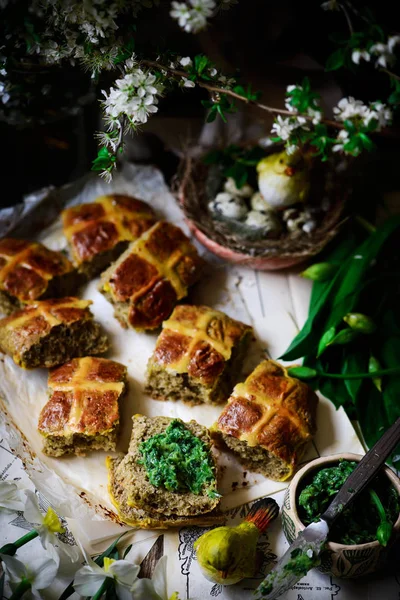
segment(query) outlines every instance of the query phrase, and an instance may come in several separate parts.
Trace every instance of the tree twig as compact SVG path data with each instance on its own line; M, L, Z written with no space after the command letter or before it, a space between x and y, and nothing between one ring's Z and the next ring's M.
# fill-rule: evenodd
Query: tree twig
M285 109L276 108L247 98L231 90L213 85L201 80L197 80L196 82L198 86L208 90L210 92L220 94L224 94L268 112L271 114L277 114L292 117L301 116L307 120L312 121L314 117L309 115L296 112ZM189 78L189 74L186 72L162 65L156 61L142 60L142 64L168 72L178 77ZM343 124L333 120L327 119L321 119L321 122L331 127L338 129L342 129L344 128Z

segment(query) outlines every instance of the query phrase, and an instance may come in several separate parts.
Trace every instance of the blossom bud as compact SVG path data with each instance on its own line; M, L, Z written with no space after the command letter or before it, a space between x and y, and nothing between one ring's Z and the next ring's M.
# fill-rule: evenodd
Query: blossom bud
M369 317L361 313L349 313L342 318L348 324L350 328L356 331L361 333L368 334L372 333L376 330L376 326L373 320Z
M309 367L303 366L299 366L297 367L291 367L287 369L287 372L289 376L297 378L301 380L314 379L317 375L317 371L314 369Z
M314 281L322 282L330 279L334 276L338 269L338 266L330 263L324 262L326 263L316 263L312 265L300 274L302 277L310 279Z
M339 331L337 335L333 338L329 345L345 345L351 342L358 336L358 332L351 329L346 329Z

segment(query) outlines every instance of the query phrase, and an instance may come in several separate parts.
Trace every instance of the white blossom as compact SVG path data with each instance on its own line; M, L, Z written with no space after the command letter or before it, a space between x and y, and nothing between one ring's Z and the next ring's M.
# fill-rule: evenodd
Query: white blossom
M43 547L51 554L52 558L55 562L59 562L59 557L57 551L53 548L56 546L74 562L78 560L79 554L76 548L63 543L56 537L55 533L64 533L65 531L55 511L50 507L44 516L41 512L37 500L36 494L30 490L25 490L26 500L24 510L24 516L27 521L33 525L35 530L38 534Z
M299 147L294 144L290 144L285 147L286 152L288 155L292 155L295 154Z
M35 593L39 590L48 590L55 579L58 569L58 564L50 558L34 557L30 560L28 564L24 564L15 557L1 554L0 557L3 562L5 572L9 580L13 587L17 586L23 581L28 581L31 585L31 589L35 597L42 597Z
M371 57L370 53L367 50L363 49L357 49L352 52L352 60L354 63L358 65L361 59L362 59L368 62L370 61Z
M390 36L388 39L387 43L387 47L390 52L393 52L396 45L400 43L400 36L398 35L394 35L396 36Z
M183 67L191 67L193 63L192 62L191 58L188 56L186 57L182 57L179 62Z
M22 511L24 507L24 503L22 493L14 482L0 481L0 509L3 509L7 511Z
M142 71L139 67L117 80L108 93L104 92L105 97L104 104L105 114L112 119L116 119L121 115L126 115L132 125L139 123L146 123L150 114L157 112L157 108L158 100L156 96L162 92L160 84L156 83L156 77L151 73Z
M380 42L373 45L369 50L370 53L377 57L375 61L375 66L378 67L386 68L386 67L394 64L396 59L394 53L395 46L400 43L400 36L397 35L389 37L386 44Z
M357 100L353 97L349 97L347 98L343 98L339 101L338 106L333 108L333 111L336 116L338 120L343 121L350 119L354 117L359 117L364 118L369 108L361 101Z
M288 140L290 136L294 131L307 122L305 118L300 116L296 117L288 117L284 118L280 115L278 115L272 126L271 131L279 137L284 141Z
M340 152L344 150L344 146L349 140L349 133L348 131L343 129L339 133L336 139L338 143L334 145L332 149L334 153L335 152Z
M195 82L185 77L182 77L183 83L183 87L192 88L196 87L195 86Z
M377 120L378 124L376 130L380 130L384 127L388 126L391 122L393 117L392 111L386 105L379 101L371 103L365 117L365 123L368 125L371 120Z
M132 588L137 579L140 567L127 560L116 560L108 558L104 558L104 566L100 568L85 552L85 557L88 564L79 569L76 574L74 580L74 588L77 593L83 596L92 596L96 593L107 578L112 579L114 582L116 593L119 600L132 600Z
M316 124L320 123L322 117L322 113L321 110L308 107L307 112L307 113L311 118L312 116L312 123L316 125Z
M216 8L216 4L215 0L187 0L187 2L172 2L172 9L170 12L170 16L178 21L179 26L185 31L189 33L197 33L207 26L207 18L211 16Z
M211 68L209 71L209 75L212 77L215 77L216 76L218 72L216 68Z

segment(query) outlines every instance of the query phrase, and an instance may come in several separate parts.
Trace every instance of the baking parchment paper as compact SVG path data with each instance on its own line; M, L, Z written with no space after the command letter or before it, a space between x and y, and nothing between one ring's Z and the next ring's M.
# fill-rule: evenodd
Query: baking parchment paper
M99 547L121 530L121 525L111 523L116 517L107 489L107 476L104 452L93 452L84 457L50 458L41 453L42 441L36 428L39 414L47 398L47 370L25 371L16 366L10 358L0 355L0 393L4 404L0 427L0 433L23 461L35 485L49 500L62 516L72 519L73 531L86 544ZM190 302L209 304L254 327L256 338L244 369L244 376L267 354L275 359L287 346L307 317L310 283L292 274L259 272L227 265L198 247L210 264L208 275L193 289ZM112 307L97 290L98 280L94 280L81 290L81 296L93 300L92 311L110 337L111 349L106 356L128 366L129 392L122 409L122 428L119 450L126 450L129 442L132 414L177 416L185 421L193 419L209 427L217 418L222 408L209 406L188 406L182 403L154 401L143 393L146 365L154 347L157 334L141 333L123 329L114 318ZM89 177L60 191L51 190L47 198L45 193L37 204L42 216L55 210L51 200L55 198L57 212L66 205L92 201L99 195L110 192L127 193L149 202L160 217L175 223L189 233L180 209L158 170L153 167L127 164L110 185L95 177ZM304 460L342 451L364 452L350 422L342 409L336 410L328 400L321 398L318 414L318 432ZM222 455L220 463L226 465L220 488L223 495L223 509L230 509L285 488L287 484L265 479L261 475L248 472L244 479L242 467L230 456ZM59 216L51 225L36 233L35 237L53 249L64 249L66 245ZM32 230L33 215L29 212L28 219L18 225L18 235ZM138 539L148 537L150 532L138 532Z

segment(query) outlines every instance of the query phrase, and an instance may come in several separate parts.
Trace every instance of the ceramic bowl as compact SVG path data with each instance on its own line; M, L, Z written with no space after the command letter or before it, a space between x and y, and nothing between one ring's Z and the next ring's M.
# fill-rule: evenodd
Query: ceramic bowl
M318 570L340 578L355 578L369 574L377 570L384 565L387 560L389 548L400 535L400 514L394 526L392 537L387 547L383 547L376 541L363 544L349 545L333 542L328 542L325 550L321 556L321 564ZM305 527L299 517L297 509L297 498L303 486L304 479L308 477L312 472L337 464L339 459L357 461L361 460L362 455L346 453L332 455L314 460L303 467L294 477L286 491L282 511L282 522L285 535L290 544ZM400 496L400 479L388 468L384 467L384 472Z

